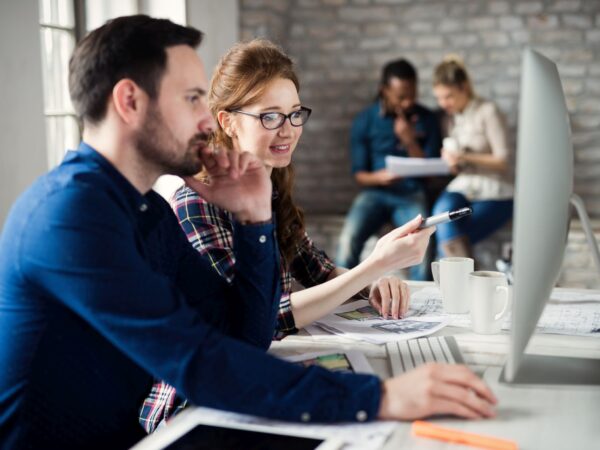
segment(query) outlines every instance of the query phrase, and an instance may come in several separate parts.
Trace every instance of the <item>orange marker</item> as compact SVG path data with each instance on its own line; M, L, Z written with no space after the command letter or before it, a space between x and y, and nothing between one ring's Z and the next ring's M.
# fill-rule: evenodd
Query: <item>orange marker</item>
M516 442L493 437L480 435L444 427L437 426L425 421L415 421L412 425L412 433L416 436L431 438L445 441L455 443L488 449L497 450L518 450L518 446Z

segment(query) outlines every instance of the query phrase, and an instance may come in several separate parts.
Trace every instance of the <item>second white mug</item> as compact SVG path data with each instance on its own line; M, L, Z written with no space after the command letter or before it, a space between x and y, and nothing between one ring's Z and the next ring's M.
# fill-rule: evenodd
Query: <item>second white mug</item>
M448 313L468 313L470 308L469 302L468 285L468 276L474 269L474 261L472 258L458 257L441 258L439 261L432 262L431 267L434 280L441 290L443 310Z
M502 327L502 323L509 309L509 305L511 300L511 293L508 286L506 277L502 272L488 271L474 271L469 276L469 286L471 309L471 318L473 331L482 334L495 334L500 332Z

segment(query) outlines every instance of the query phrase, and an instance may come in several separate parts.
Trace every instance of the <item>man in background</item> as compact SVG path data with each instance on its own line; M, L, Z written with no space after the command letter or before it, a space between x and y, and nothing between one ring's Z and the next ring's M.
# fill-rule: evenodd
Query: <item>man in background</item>
M440 156L441 136L438 118L433 112L416 102L417 96L417 72L408 60L400 59L388 63L383 68L378 98L373 104L359 114L354 121L351 132L351 150L352 172L362 191L353 202L341 234L336 263L343 267L352 268L358 264L365 242L385 224L391 222L396 228L419 214L426 218L428 212L427 201L423 180L412 178L402 178L390 172L385 165L385 156L396 156L422 158ZM409 270L410 279L427 280L427 260Z

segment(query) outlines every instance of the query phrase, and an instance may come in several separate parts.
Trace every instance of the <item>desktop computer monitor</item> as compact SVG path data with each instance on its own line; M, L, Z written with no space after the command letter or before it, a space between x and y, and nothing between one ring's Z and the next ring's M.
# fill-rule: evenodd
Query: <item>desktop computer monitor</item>
M573 193L574 158L568 112L556 65L550 60L533 50L526 49L523 55L517 149L513 241L513 306L511 335L508 359L503 372L503 381L511 383L538 384L600 384L600 360L552 357L525 354L525 349L554 286L562 265L569 226ZM588 216L578 208L583 222ZM594 246L596 261L600 261Z

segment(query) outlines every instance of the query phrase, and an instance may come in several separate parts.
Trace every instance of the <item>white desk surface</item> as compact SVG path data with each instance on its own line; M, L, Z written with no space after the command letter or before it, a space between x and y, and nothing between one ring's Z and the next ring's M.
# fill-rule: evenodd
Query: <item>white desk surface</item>
M493 335L478 335L467 329L448 326L436 335L454 335L467 365L484 378L499 400L496 417L492 419L473 421L454 419L436 419L434 423L476 433L514 440L522 450L572 450L600 449L600 387L515 387L497 383L507 353L509 338L508 333ZM380 377L387 378L391 375L385 347L334 336L310 336L303 333L273 343L270 353L282 356L320 350L350 349L362 351ZM533 336L527 351L530 353L600 359L600 339L584 337L546 334ZM401 448L406 449L433 450L468 449L473 447L414 437L410 434L410 423L399 423L397 430L383 449ZM432 283L408 282L412 292Z
M600 448L600 387L516 387L499 384L497 380L507 352L509 335L505 333L497 335L478 335L467 329L449 326L441 330L438 335L454 335L467 365L484 378L499 400L496 418L474 421L444 418L434 420L435 424L516 441L522 450L583 450ZM276 355L285 356L317 351L342 350L359 350L363 352L380 378L388 378L391 374L384 346L355 341L337 336L311 336L302 331L299 335L287 336L283 341L274 342L269 352ZM600 359L600 339L549 334L533 336L527 352L548 355L593 358ZM451 450L470 449L474 448L430 439L412 437L409 423L399 422L397 429L385 445L383 449ZM411 292L432 284L420 282L409 282Z

